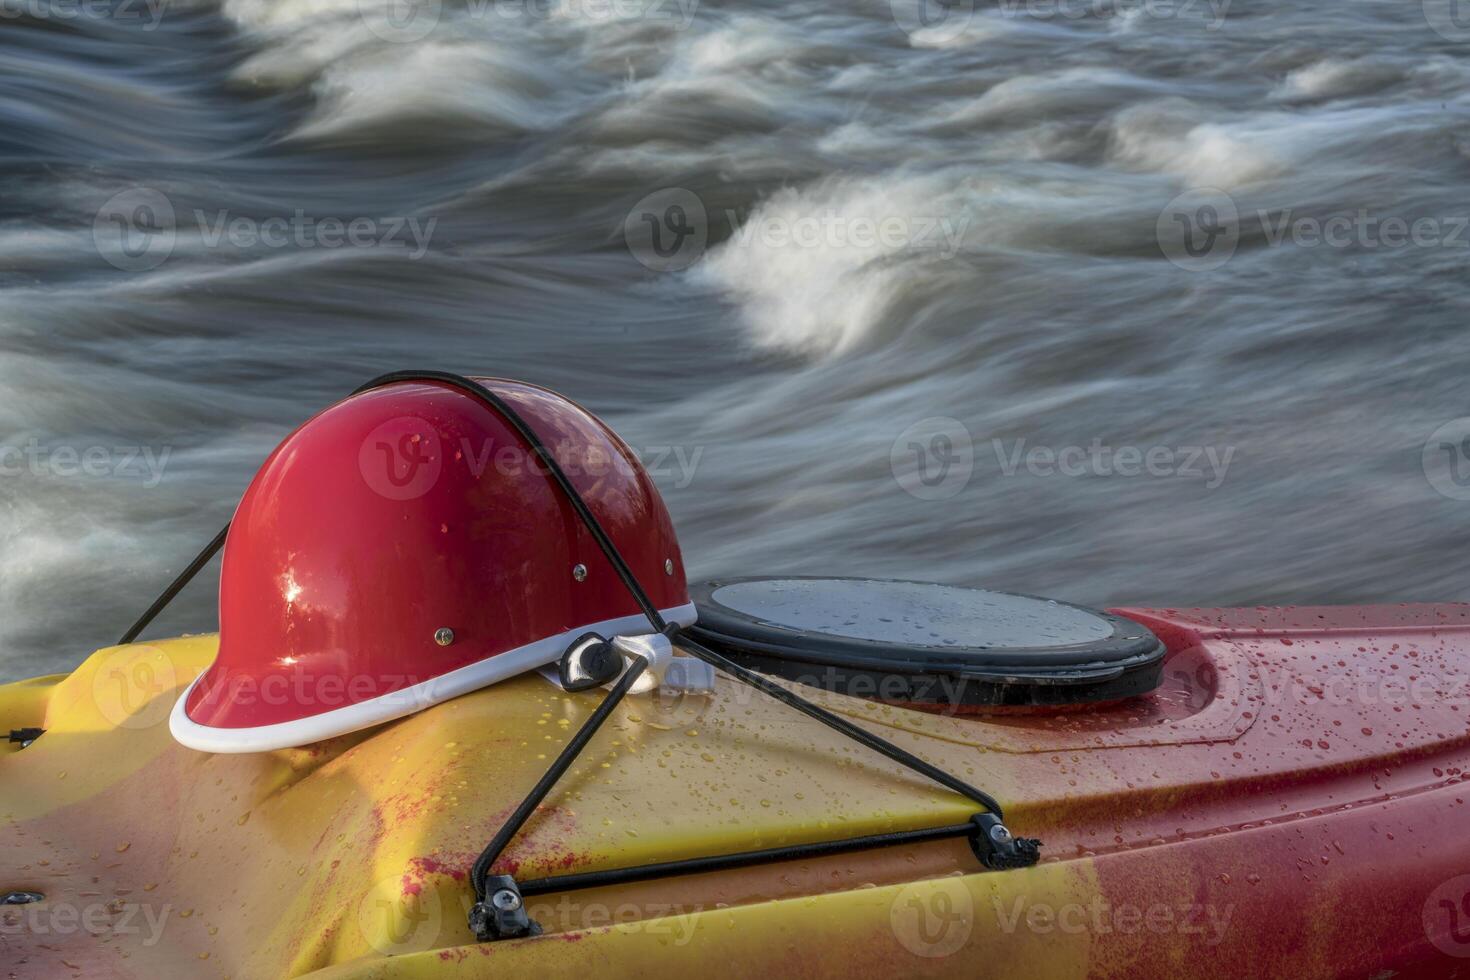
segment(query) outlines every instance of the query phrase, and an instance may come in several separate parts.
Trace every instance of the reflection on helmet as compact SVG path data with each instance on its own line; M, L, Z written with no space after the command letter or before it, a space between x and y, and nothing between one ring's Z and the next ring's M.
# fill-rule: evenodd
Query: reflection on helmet
M573 640L591 631L607 636L648 631L648 621L541 462L509 423L483 402L445 383L399 382L352 396L304 423L270 456L244 495L225 542L220 588L220 645L216 661L180 697L170 722L174 737L187 746L213 752L261 751L300 745L379 724L555 661ZM687 625L695 619L672 522L653 483L632 451L595 416L552 391L520 382L481 379L520 414L547 446L666 620Z

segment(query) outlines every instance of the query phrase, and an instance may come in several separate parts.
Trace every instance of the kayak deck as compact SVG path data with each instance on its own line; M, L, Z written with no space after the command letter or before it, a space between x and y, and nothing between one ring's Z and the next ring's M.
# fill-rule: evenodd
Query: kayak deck
M631 975L659 967L757 975L1175 976L1369 975L1386 969L1445 975L1470 948L1455 879L1470 874L1464 779L1470 756L1470 605L1350 608L1122 611L1153 629L1169 648L1164 685L1151 695L1084 712L947 717L825 694L817 698L1000 798L1013 831L1044 840L1043 864L1027 871L983 872L963 841L940 842L527 899L545 937L476 945L465 923L472 860L602 694L567 695L532 675L485 689L387 725L305 748L250 755L203 755L173 743L166 720L175 697L215 654L213 635L99 650L72 674L0 687L0 723L48 730L30 748L0 751L0 890L35 889L46 902L0 910L0 948L18 976L481 976L521 967ZM723 679L714 695L634 696L622 705L496 867L525 878L960 822L972 806L757 693Z

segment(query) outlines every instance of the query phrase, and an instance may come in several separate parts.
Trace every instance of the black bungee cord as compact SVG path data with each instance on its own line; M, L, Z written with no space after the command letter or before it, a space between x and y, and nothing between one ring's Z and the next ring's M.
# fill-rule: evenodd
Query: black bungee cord
M1003 823L1003 808L992 796L879 736L703 646L665 621L589 507L534 429L499 395L473 379L447 372L424 370L387 373L356 389L355 395L396 383L438 383L463 391L490 407L516 430L540 460L653 628L688 653L736 679L985 808L964 823L626 867L553 876L518 883L511 875L490 875L494 863L649 666L647 658L632 656L626 670L482 852L469 873L476 900L469 914L469 927L481 941L532 936L542 931L525 911L524 896L819 857L866 849L966 837L981 864L993 871L1028 867L1038 862L1040 841L1013 837ZM119 640L119 645L131 643L223 547L230 524L226 525Z

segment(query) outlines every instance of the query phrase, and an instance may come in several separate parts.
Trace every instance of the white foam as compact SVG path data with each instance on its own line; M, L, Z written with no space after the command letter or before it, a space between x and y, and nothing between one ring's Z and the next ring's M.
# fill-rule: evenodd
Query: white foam
M1348 59L1329 58L1293 71L1272 91L1271 96L1276 101L1309 101L1339 98L1373 92L1402 79L1405 75L1398 67L1372 58Z
M883 323L890 308L906 294L922 266L944 261L963 248L971 217L942 179L893 177L880 179L834 180L803 190L786 189L766 199L694 273L739 305L755 345L809 355L835 354L855 347ZM886 229L891 233L868 234L866 229Z
M695 32L676 33L664 40L655 72L642 78L627 77L613 88L615 97L597 109L595 124L605 146L588 154L584 164L590 173L608 165L608 157L624 157L631 142L675 148L686 142L699 142L702 166L709 166L710 152L707 141L729 132L766 129L789 115L801 112L803 104L795 93L804 82L802 62L813 50L810 42L774 21L755 17L736 17L726 23ZM668 169L668 165L654 160L656 170ZM722 163L728 167L736 161L726 159Z
M1281 173L1287 165L1282 153L1288 141L1275 124L1248 121L1228 123L1197 123L1197 112L1185 103L1171 102L1163 105L1151 104L1124 110L1112 119L1110 157L1113 162L1135 170L1163 173L1181 177L1195 186L1228 188Z
M952 111L943 121L948 124L972 124L1019 117L1032 121L1089 104L1115 104L1121 92L1144 86L1140 80L1124 72L1107 68L1083 67L1042 74L1016 76L997 83L976 99Z
M1146 9L1141 5L1123 10L1120 14L1109 19L1108 26L1109 31L1114 34L1132 34L1137 32L1139 28L1147 23L1147 16Z
M342 139L369 132L374 139L396 130L408 138L461 138L464 134L536 131L555 124L579 91L580 72L562 61L559 55L573 53L585 32L601 29L607 20L578 14L583 9L566 1L533 16L526 7L481 0L466 6L419 2L420 17L426 17L427 36L395 41L394 24L386 20L388 0L226 0L225 12L257 37L259 50L236 70L236 78L254 85L288 89L310 85L317 106L292 135L308 139Z
M226 15L248 30L257 31L294 27L326 18L343 17L357 18L359 11L359 0L225 0L222 10Z
M399 46L400 56L392 60L376 56L354 58L328 67L316 85L318 109L296 134L305 138L327 137L358 129L381 127L398 120L471 123L489 129L530 132L553 124L557 78L531 56L497 45L427 41Z
M731 74L750 69L767 68L778 62L798 56L805 46L801 39L779 22L756 17L742 16L733 19L729 24L696 36L680 47L668 72L672 76L690 76L711 74Z
M1013 25L998 18L973 16L959 31L946 24L915 30L909 36L909 43L914 48L942 49L965 48L974 46L1003 37L1016 31Z

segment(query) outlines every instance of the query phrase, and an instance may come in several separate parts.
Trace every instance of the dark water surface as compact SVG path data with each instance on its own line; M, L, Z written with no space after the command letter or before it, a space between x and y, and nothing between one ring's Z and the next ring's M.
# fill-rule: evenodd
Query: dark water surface
M1463 598L1470 576L1470 421L1470 287L1470 24L1441 2L1038 0L920 10L913 1L465 0L233 0L166 3L3 0L0 58L0 677L66 669L119 633L226 518L262 458L298 421L380 371L416 366L520 377L555 387L605 415L655 470L696 575L837 572L979 584L1090 603L1215 604ZM213 582L205 575L159 625L159 632L213 628Z

